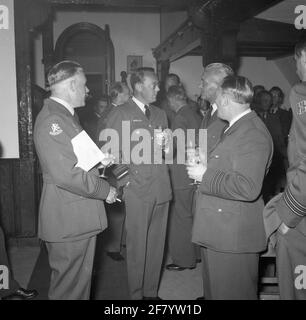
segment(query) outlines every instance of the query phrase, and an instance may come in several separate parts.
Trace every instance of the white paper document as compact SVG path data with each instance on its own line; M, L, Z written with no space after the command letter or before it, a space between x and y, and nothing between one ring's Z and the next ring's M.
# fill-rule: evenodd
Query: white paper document
M71 140L72 146L73 146L73 150L76 156L78 161L76 166L82 169L87 172L100 162L105 158L104 154L97 146L84 130L83 130Z

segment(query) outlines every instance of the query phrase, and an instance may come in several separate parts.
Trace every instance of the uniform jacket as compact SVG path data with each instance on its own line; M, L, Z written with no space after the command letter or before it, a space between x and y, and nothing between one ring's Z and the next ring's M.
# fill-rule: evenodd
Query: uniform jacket
M88 238L97 234L107 227L107 223L103 201L107 196L109 192L109 184L98 177L98 170L93 169L88 172L76 167L77 159L73 151L71 139L83 130L79 123L76 115L72 116L70 112L62 105L56 102L51 99L47 99L35 122L34 133L34 142L40 163L43 176L43 187L40 204L39 213L38 234L41 239L52 242L60 242L71 241Z
M202 182L199 187L193 228L192 241L201 245L218 251L243 253L254 252L259 252L265 249L266 241L262 213L264 205L261 195L261 190L264 177L267 172L272 159L273 147L272 139L266 127L253 111L241 118L228 129L208 158L207 170L203 176Z
M185 164L177 164L178 153L180 153L180 157L181 159L185 157L186 148L177 148L175 144L173 164L169 165L172 187L175 189L181 189L192 188L192 180L188 177ZM181 108L175 115L173 119L172 126L171 128L173 133L177 129L181 129L185 132L185 137L187 137L187 129L194 129L197 135L201 122L201 117L197 114L195 110L188 105Z
M281 220L288 226L296 229L306 236L306 82L302 82L293 87L290 94L290 102L293 115L293 119L289 137L288 152L289 168L287 172L287 186L282 196L276 205L276 210Z
M165 112L157 107L150 105L150 109L151 115L149 121L140 108L136 105L132 99L129 99L128 102L113 109L109 115L107 121L107 129L114 129L119 135L120 144L119 145L119 153L123 162L127 163L129 170L129 181L128 188L145 201L157 201L157 203L163 203L169 201L172 196L169 174L167 165L163 163L159 164L154 164L154 153L153 144L154 130L161 126L167 128L167 118ZM145 163L135 163L132 158L134 152L138 154L135 148L140 143L138 140L142 131L141 129L145 129L150 133L151 145L145 143L146 148L143 155L150 160ZM123 121L130 126L130 133L133 139L129 139L130 137L128 133L122 131L122 123ZM100 134L100 140L106 140L104 133ZM129 146L127 141L131 141ZM151 153L151 157L147 156Z

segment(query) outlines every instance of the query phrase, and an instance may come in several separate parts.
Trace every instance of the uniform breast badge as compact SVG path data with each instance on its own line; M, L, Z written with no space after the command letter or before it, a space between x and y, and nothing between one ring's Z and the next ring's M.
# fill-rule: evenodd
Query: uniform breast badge
M54 135L58 135L63 132L63 131L57 123L53 123L51 126L51 130L50 133L49 131L50 135L56 136Z

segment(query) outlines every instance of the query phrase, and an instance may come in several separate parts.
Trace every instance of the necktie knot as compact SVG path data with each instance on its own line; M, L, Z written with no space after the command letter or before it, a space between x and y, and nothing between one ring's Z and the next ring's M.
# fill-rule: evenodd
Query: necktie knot
M145 114L148 120L150 119L150 115L151 113L148 105L143 106L145 107Z

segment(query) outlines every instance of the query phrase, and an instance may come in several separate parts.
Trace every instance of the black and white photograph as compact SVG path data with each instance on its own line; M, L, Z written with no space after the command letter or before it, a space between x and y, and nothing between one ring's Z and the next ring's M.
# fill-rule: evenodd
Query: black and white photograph
M0 0L0 200L0 307L8 300L98 300L103 302L101 315L137 317L145 315L174 315L204 316L212 300L258 301L256 308L267 300L306 300L306 1L295 0Z

